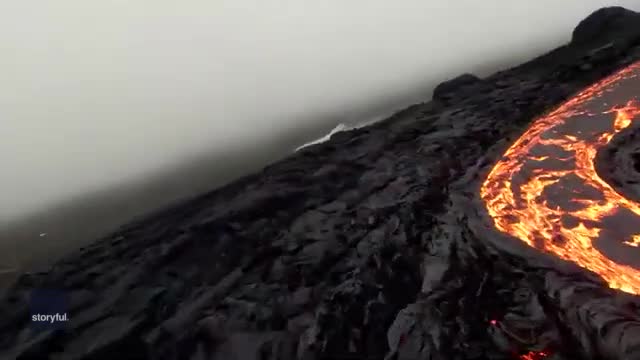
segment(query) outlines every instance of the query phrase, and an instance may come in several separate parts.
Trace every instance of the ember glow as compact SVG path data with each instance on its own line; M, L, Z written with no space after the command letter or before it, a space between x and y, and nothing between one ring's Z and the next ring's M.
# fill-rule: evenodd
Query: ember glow
M520 356L520 360L539 360L548 357L549 353L548 353L544 351L531 351L526 354L524 354Z
M626 198L617 192L597 174L594 162L597 152L611 141L614 136L640 117L640 103L637 98L640 93L640 61L593 85L575 96L554 111L534 121L530 128L509 148L492 170L481 188L480 194L497 229L509 234L542 251L553 254L598 274L613 288L634 294L640 294L640 269L614 261L597 249L594 243L604 233L621 235L616 240L630 251L637 251L640 259L640 229L634 234L626 234L615 229L607 229L602 220L623 212L640 217L640 204Z

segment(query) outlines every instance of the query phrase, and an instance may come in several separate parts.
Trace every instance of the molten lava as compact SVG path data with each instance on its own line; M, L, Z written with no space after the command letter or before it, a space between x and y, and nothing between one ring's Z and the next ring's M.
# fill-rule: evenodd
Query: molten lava
M640 204L626 198L617 192L597 174L594 163L597 152L611 141L615 135L632 124L640 114L640 105L635 94L640 94L640 63L636 63L595 84L578 94L551 113L535 120L531 126L506 152L490 173L481 188L480 194L497 229L518 238L531 246L569 261L600 275L612 287L632 294L640 294L640 270L628 265L618 263L608 257L595 247L594 243L605 229L602 220L622 211L640 216ZM640 230L635 234L617 240L631 251L640 251ZM623 86L632 95L619 95L615 91ZM563 199L564 203L552 200L552 195ZM635 84L635 92L629 84Z
M521 355L519 360L540 360L545 358L549 356L549 353L548 353L544 351L530 351L529 353Z

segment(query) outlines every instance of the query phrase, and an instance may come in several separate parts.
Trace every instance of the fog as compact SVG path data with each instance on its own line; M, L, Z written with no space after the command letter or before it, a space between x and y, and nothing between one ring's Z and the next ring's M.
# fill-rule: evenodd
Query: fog
M574 25L601 6L619 5L640 11L640 1L558 0L519 1L507 0L417 0L231 1L25 0L0 3L0 164L0 223L21 225L0 237L0 245L9 246L11 267L20 267L38 256L51 255L91 238L135 215L185 196L192 195L257 169L331 130L337 123L358 124L389 114L397 108L428 99L435 84L466 71L482 75L520 63L569 40Z

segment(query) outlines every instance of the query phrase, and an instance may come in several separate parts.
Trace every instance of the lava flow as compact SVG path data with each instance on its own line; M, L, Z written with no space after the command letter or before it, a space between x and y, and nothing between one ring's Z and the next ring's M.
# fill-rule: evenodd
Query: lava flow
M597 152L618 133L631 125L640 116L640 104L635 94L640 94L640 62L629 66L582 91L554 111L534 121L530 128L509 148L492 170L481 188L480 194L497 229L518 238L531 246L574 263L599 275L613 288L634 294L640 294L640 268L614 261L599 250L595 243L604 232L630 251L637 251L640 260L640 231L637 226L626 232L616 228L607 228L604 219L623 213L640 218L640 204L625 198L599 176L594 163Z

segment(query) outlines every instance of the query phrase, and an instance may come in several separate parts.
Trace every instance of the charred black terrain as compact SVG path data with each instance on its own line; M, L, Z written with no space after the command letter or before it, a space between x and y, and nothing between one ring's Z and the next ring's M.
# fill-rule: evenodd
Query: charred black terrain
M577 27L569 44L524 64L483 79L467 74L437 87L432 101L408 107L386 120L364 128L337 133L329 141L303 149L253 175L130 224L57 262L48 272L23 274L0 304L0 354L2 359L214 359L218 360L422 359L640 359L640 299L608 288L596 275L531 249L492 229L478 196L478 186L498 157L533 119L556 106L581 89L620 68L640 59L640 15L620 8L606 8L594 13ZM66 289L72 298L67 330L30 333L27 298L33 288ZM612 167L627 174L637 168L638 141L625 136L624 166ZM617 174L634 182L639 176Z

